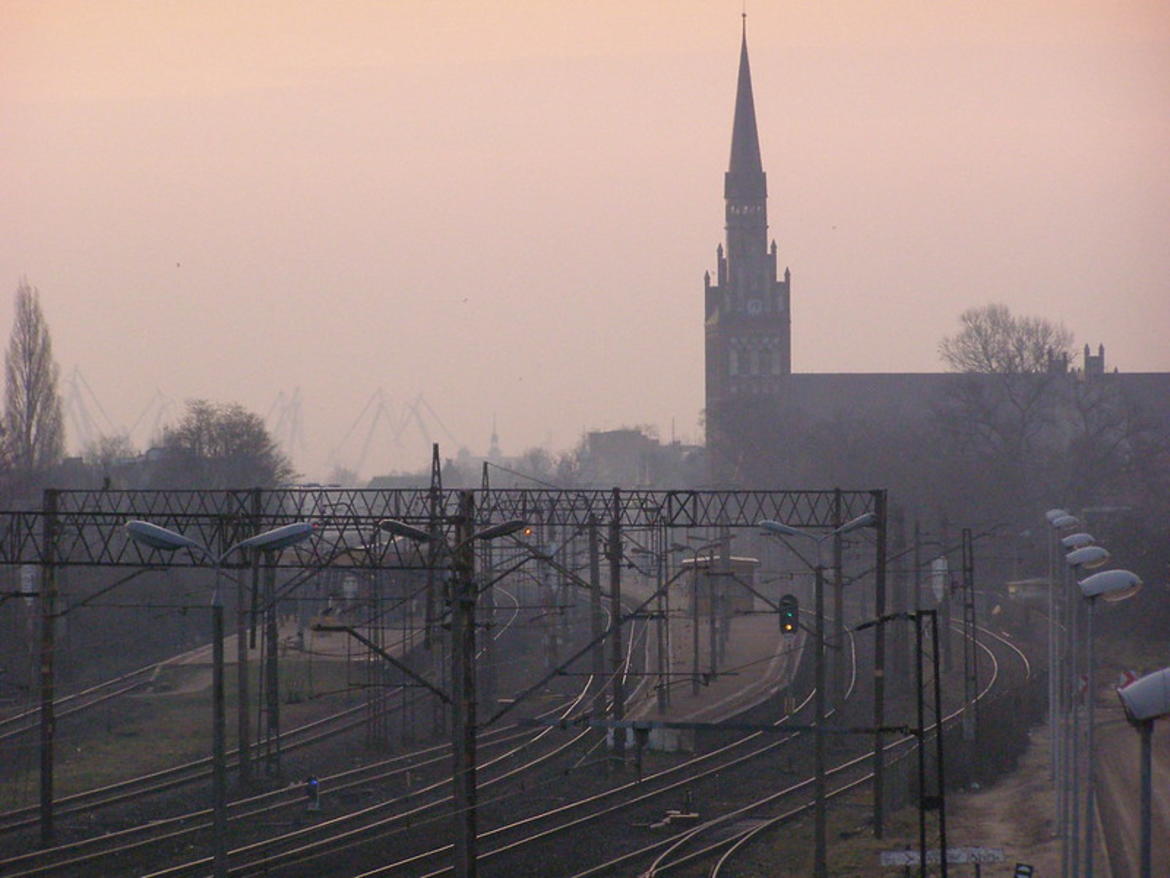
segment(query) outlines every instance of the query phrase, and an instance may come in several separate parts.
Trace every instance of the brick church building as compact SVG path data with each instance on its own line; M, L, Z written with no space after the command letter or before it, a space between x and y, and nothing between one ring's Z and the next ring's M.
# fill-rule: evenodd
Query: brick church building
M745 29L740 54L729 163L724 182L726 240L717 247L714 276L708 271L704 283L705 370L705 424L710 483L717 486L814 488L835 486L886 486L912 503L934 496L951 480L970 493L991 457L1018 461L1023 502L1062 503L1116 501L1133 487L1111 487L1091 498L1085 490L1104 480L1086 470L1086 461L1099 471L1107 462L1095 460L1095 449L1109 448L1108 467L1129 469L1129 485L1135 479L1134 467L1149 465L1162 472L1170 469L1170 373L1120 373L1106 369L1104 347L1092 353L1086 344L1080 368L1071 368L1066 356L1055 356L1044 374L986 375L953 372L827 374L794 372L791 356L793 278L787 267L781 269L776 241L768 239L767 184L759 142ZM1045 473L1038 472L1032 460L1044 460Z

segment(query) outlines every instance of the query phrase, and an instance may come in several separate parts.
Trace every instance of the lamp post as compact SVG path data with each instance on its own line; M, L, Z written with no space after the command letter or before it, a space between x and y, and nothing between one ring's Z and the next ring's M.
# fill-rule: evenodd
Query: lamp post
M1151 878L1152 858L1151 831L1152 796L1152 735L1154 720L1170 715L1170 666L1145 676L1117 691L1129 720L1139 730L1141 745L1141 765L1140 866L1140 878Z
M228 874L227 850L226 743L224 677L224 612L220 583L223 562L235 551L245 549L277 551L308 538L315 531L312 523L300 522L269 530L234 544L218 555L202 544L177 532L146 521L133 520L126 523L125 530L133 541L149 548L165 552L187 549L211 561L214 568L214 587L211 602L213 630L213 751L212 758L213 780L213 871L215 878L225 878Z
M1063 839L1062 848L1065 852L1065 868L1068 868L1068 848L1069 808L1077 809L1080 795L1069 797L1069 774L1074 773L1073 784L1079 789L1079 775L1075 774L1072 766L1078 765L1077 758L1079 751L1079 723L1074 712L1072 724L1073 741L1069 741L1068 729L1055 738L1053 763L1058 766L1057 784L1058 832ZM1068 553L1093 546L1095 539L1087 532L1077 532L1059 538L1060 546ZM1076 676L1076 652L1079 646L1076 639L1076 616L1070 614L1064 635L1072 646L1074 658L1070 676ZM1096 563L1096 553L1076 556L1085 565ZM1050 605L1050 625L1056 629L1058 642L1062 634ZM1068 696L1067 680L1063 686L1058 679L1057 686L1058 699L1062 693ZM1059 677L1063 666L1050 665L1053 669L1049 677ZM1055 655L1059 655L1059 643Z
M815 712L814 750L815 766L815 796L814 817L815 827L814 878L828 878L827 861L826 779L824 725L826 714L824 620L824 576L823 545L825 540L877 523L876 513L865 513L820 536L773 520L760 520L759 525L766 533L779 536L806 538L814 542L816 553L816 564L814 568L814 602L815 632L814 636Z
M1075 875L1079 867L1080 735L1079 707L1073 699L1074 686L1078 680L1079 640L1079 605L1065 598L1062 608L1056 607L1054 596L1055 585L1054 576L1050 580L1049 599L1050 642L1054 645L1050 657L1050 675L1063 672L1063 685L1056 688L1057 701L1064 701L1066 716L1062 735L1054 737L1056 751L1060 750L1058 794L1059 825L1062 837L1062 856L1061 875ZM1046 519L1062 544L1080 524L1079 519L1060 508L1047 510ZM1065 663L1059 663L1060 647L1057 643L1061 636L1061 629L1057 621L1058 609L1064 617L1063 649L1067 659ZM1066 588L1068 565L1062 565L1060 579L1062 589Z
M450 605L451 637L452 723L454 826L454 871L457 878L473 878L476 874L477 808L476 767L476 647L475 614L478 590L475 580L475 542L491 540L518 532L528 525L524 520L511 520L474 530L475 516L474 495L469 491L461 492L459 510L455 519L456 541L450 552L453 585ZM383 531L420 542L428 542L432 536L430 532L395 519L382 519L377 526Z
M1050 776L1060 790L1058 769L1060 745L1057 729L1058 712L1057 707L1060 690L1057 666L1058 648L1057 644L1058 628L1056 621L1055 579L1054 540L1048 540L1047 644L1048 686L1049 709L1048 714L1050 746ZM1055 508L1046 511L1046 519L1050 525L1053 521L1068 514L1064 509Z
M1088 702L1086 741L1087 767L1086 777L1085 828L1085 878L1093 878L1093 815L1095 799L1094 781L1095 763L1093 750L1094 740L1094 643L1093 630L1094 606L1098 597L1114 602L1129 598L1139 590L1142 584L1139 577L1127 570L1109 570L1091 575L1077 584L1088 603L1087 628L1087 686L1086 695ZM1085 564L1102 563L1108 558L1108 552L1098 547L1090 546L1068 554L1069 563L1074 565L1073 556L1096 549L1104 553L1104 559L1098 554L1080 556L1092 559Z

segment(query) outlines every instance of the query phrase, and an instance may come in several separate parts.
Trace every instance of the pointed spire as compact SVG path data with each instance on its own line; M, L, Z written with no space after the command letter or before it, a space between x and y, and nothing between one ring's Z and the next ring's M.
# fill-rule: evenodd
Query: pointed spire
M757 175L763 173L759 144L746 39L746 17L745 17L741 48L733 128L729 173L735 175Z

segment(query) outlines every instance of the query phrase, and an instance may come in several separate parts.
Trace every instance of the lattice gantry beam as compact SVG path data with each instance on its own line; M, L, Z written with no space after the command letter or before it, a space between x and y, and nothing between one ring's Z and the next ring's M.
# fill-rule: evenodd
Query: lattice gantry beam
M418 489L380 490L325 488L233 491L47 491L45 509L0 512L0 565L38 564L116 566L207 566L205 558L189 553L159 553L129 541L122 526L130 519L146 520L183 533L218 554L244 538L293 521L312 521L319 529L313 538L275 558L276 566L295 567L346 564L367 567L424 567L428 563L412 542L390 538L378 529L378 520L392 518L431 528L450 541L462 491ZM763 519L779 520L800 528L831 528L845 520L875 510L881 490L755 491L500 489L474 492L479 523L521 519L572 527L617 523L624 529L661 528L750 528ZM227 566L239 566L245 559L228 557Z

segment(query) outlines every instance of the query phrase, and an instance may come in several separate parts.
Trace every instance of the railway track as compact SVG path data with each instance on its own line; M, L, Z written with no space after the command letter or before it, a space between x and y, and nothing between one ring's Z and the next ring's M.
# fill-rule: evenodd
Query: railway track
M101 811L209 780L212 769L211 757L202 757L178 765L57 798L54 803L54 814L58 820L77 815L92 817ZM209 645L204 645L56 700L58 718L80 712L141 688L153 680L164 667L190 661L211 650ZM345 709L286 731L282 736L282 751L288 753L306 749L360 727L368 721L365 704ZM40 822L39 806L25 806L0 813L0 837L30 829ZM509 614L491 636L501 638L516 622L520 608L515 596L506 590L500 589L513 605ZM34 710L6 718L13 736L27 731L20 726L37 716ZM7 864L51 855L51 851L38 851L12 858L0 859L0 874L7 874ZM239 750L232 750L227 753L229 770L238 765ZM387 709L391 712L402 709L402 694L399 690L400 701ZM82 840L79 845L92 843Z
M336 820L284 834L295 840L293 847L311 846L310 837L316 834L334 842L341 835L359 835L369 831L351 825L376 820L382 812L399 812L408 822L450 799L442 790L450 784L450 744L440 744L320 779L331 801L360 798L372 788L402 791L388 802L374 803ZM206 808L41 851L35 851L0 860L0 875L42 875L123 874L119 862L151 860L153 852L167 846L201 846L211 827L211 811ZM94 808L120 804L208 776L210 759L199 760L58 801L58 814L87 812ZM305 807L300 786L277 790L231 803L229 816L235 826L299 822ZM364 724L366 705L360 705L285 734L285 752L307 746ZM509 761L534 738L532 731L509 726L481 734L479 746L487 758L487 768ZM36 824L36 808L0 815L10 830ZM270 860L274 851L290 845L290 839L268 838L259 845ZM197 860L158 874L182 874L202 868ZM567 699L567 710L579 703L590 685L587 679L577 694ZM256 846L248 846L237 852L237 859L255 855ZM501 626L492 636L501 637L507 626ZM548 716L553 707L541 711Z
M791 750L793 761L803 758L796 752L809 737L791 733L763 743L764 733L758 732L659 772L481 832L479 862L481 875L545 874L570 875L576 878L609 874L659 875L686 870L689 875L706 862L714 875L726 875L734 864L767 829L802 816L812 808L813 780L804 776L786 784L771 791L724 810L718 817L677 832L668 826L648 827L645 815L662 812L663 800L683 800L684 792L743 768L760 775L763 766L777 767L776 755ZM981 628L982 639L997 645L979 644L990 670L978 697L984 699L1002 682L1004 658L1011 656L1025 677L1032 673L1027 653L998 633ZM842 756L829 768L830 798L840 797L872 782L872 750L863 745L860 752ZM445 845L420 855L394 861L360 873L360 878L401 875L443 876L451 870L438 860L451 853ZM885 744L887 760L909 752L917 741L912 737L900 737ZM962 710L952 710L943 720L947 724L961 721ZM853 672L849 692L855 691L857 653L851 650ZM600 847L610 852L610 857L589 856ZM811 692L792 715L806 709ZM649 834L658 836L638 843Z
M812 780L800 777L808 735L757 732L634 780L626 773L601 779L592 768L608 761L598 753L605 744L597 730L582 728L552 741L554 729L524 730L508 727L481 734L481 829L479 861L483 875L541 874L572 875L630 874L655 875L706 868L714 875L724 875L767 829L799 817L811 807ZM447 874L451 847L442 841L450 815L449 764L445 746L434 746L322 779L324 788L338 799L359 797L372 786L397 789L395 794L320 823L258 838L231 850L232 875L279 874L288 876L334 874L373 876ZM13 872L0 863L0 873L14 875L96 875L118 858L142 857L147 845L204 844L210 819L206 811L175 818L172 836L137 842L129 836L115 840L115 852L84 861L64 858ZM681 831L668 826L649 830L649 819L697 790L705 803L716 798L703 785L739 784L735 777L767 774L773 791L721 811L717 817ZM295 822L289 815L303 808L299 790L281 790L232 804L232 825ZM1005 658L1010 654L1026 676L1031 673L1027 655L999 633L980 628L980 645L989 673L978 698L985 698L1001 682ZM831 799L869 783L871 752L841 756L829 771ZM546 716L577 718L591 691L588 683ZM149 873L154 878L205 873L210 860L201 858ZM550 807L531 807L574 786L573 779L591 777L580 788L602 787ZM644 629L629 639L623 673L629 673L633 656L644 649ZM590 837L614 856L590 856L578 842ZM900 738L885 745L890 758L913 746L914 738ZM796 775L778 791L774 779L787 769ZM851 694L856 684L856 650L851 648ZM792 712L793 718L807 709L810 692ZM599 840L627 836L621 848ZM958 722L962 711L951 711L943 722Z
M695 875L698 863L711 862L706 874L714 878L733 874L736 861L748 853L752 843L757 841L769 830L806 815L814 805L808 799L812 785L812 779L804 779L768 795L749 802L685 832L680 833L663 849L655 847L644 852L643 859L650 859L650 864L637 874L646 878L673 873L686 869ZM1004 653L1018 662L1025 679L1032 677L1031 663L1026 653L1006 636L986 628L978 628L982 638L977 643L989 662L988 680L978 694L979 700L989 697L1003 676L1001 665ZM839 798L872 782L871 751L841 761L829 768L827 774L831 784L828 794L830 800ZM913 748L917 741L911 736L904 736L888 742L884 747L887 758L894 758ZM961 721L963 707L944 716L943 723L948 726ZM574 876L604 874L593 870ZM987 639L995 643L1000 654L988 645ZM934 731L933 723L927 730Z
M651 814L661 814L663 802L685 799L687 789L703 781L756 765L768 756L776 754L797 736L791 733L777 737L758 731L636 779L628 779L628 772L605 781L599 790L552 807L525 814L514 819L499 820L479 833L478 865L482 874L501 875L529 874L566 875L575 871L570 862L584 862L584 855L578 850L580 839L596 839L604 832L611 835L616 820L648 818ZM442 845L412 856L399 858L360 873L360 878L400 875L437 876L449 874L452 870L443 860L450 857L450 846ZM576 743L592 737L595 747L605 743L596 730L575 730L573 739ZM805 710L813 697L809 692L795 710ZM563 775L548 780L564 787ZM855 688L856 674L851 674L850 692ZM587 758L588 750L577 761Z
M187 652L147 665L73 693L53 699L54 716L57 721L76 715L121 696L135 691L152 682L163 668L169 665L188 660L208 650L209 646L201 646ZM23 736L39 730L40 706L20 711L0 718L0 744L18 739Z

